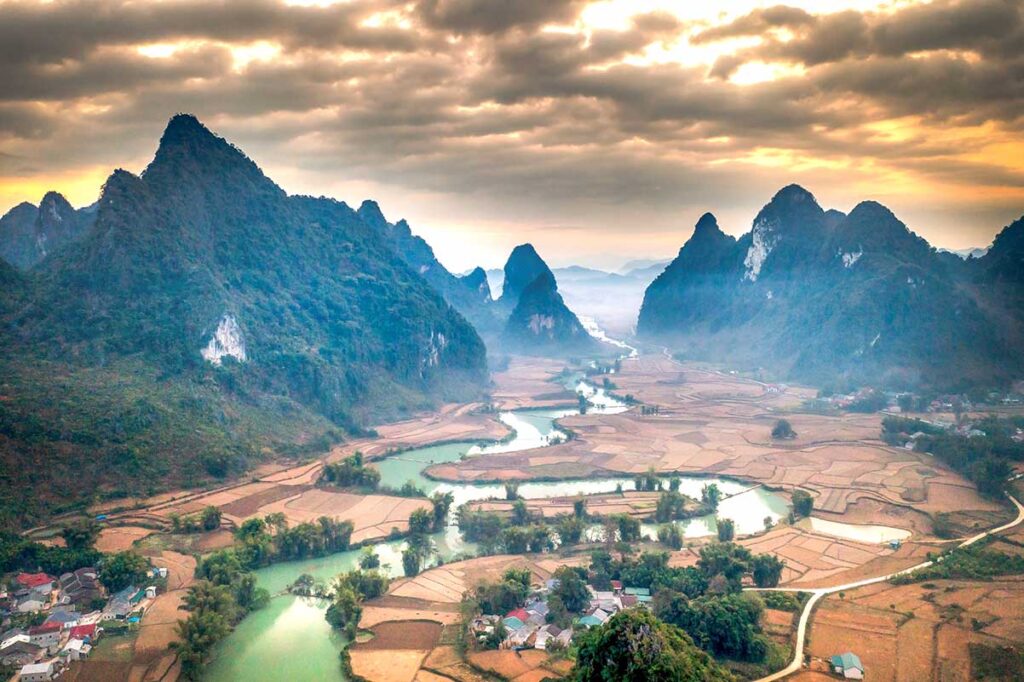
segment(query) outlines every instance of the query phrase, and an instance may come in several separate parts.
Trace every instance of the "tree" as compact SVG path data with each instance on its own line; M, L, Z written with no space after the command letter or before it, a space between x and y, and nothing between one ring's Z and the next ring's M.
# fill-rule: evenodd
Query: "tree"
M549 528L545 525L536 525L528 527L528 548L531 553L539 553L548 550L553 549L554 545Z
M677 550L681 549L683 545L683 536L677 524L673 523L669 523L658 528L658 541L672 549Z
M775 523L770 515L763 518L763 524L766 531L770 531L774 527Z
M813 498L809 493L803 490L797 489L792 492L792 501L794 514L799 517L809 517L813 509Z
M410 577L417 575L421 569L422 557L419 548L410 546L403 551L402 555L403 571L405 576Z
M204 559L200 560L195 569L196 578L207 580L216 585L230 585L242 571L242 567L236 554L233 550L220 550L212 553Z
M506 500L511 501L515 500L519 498L518 491L519 487L518 483L513 482L509 482L504 485Z
M170 645L178 652L182 675L189 680L195 680L200 678L203 668L215 643L230 633L230 624L223 615L210 611L192 613L187 619L178 621L176 628L177 640Z
M779 583L785 563L774 555L764 554L754 555L751 561L751 568L755 584L759 587L776 587Z
M211 506L207 506L202 511L200 517L201 523L204 530L209 531L217 529L220 525L222 513L217 507Z
M670 490L666 492L662 492L657 501L655 512L655 520L660 523L664 523L670 520L684 518L686 510L686 498L677 491Z
M101 531L101 527L98 523L91 519L77 521L61 528L61 536L65 541L66 546L69 550L76 551L80 551L92 549Z
M477 587L476 599L483 613L492 614L503 614L522 605L529 593L531 576L528 569L512 569L507 570L503 575L501 581L494 583L483 583Z
M709 595L687 600L675 595L657 596L655 600L655 614L666 622L684 629L699 647L712 654L736 659L757 661L762 660L767 652L767 646L760 632L760 622L764 607L759 598L750 594L735 593L722 596Z
M560 542L565 546L578 544L580 541L586 528L586 523L580 517L566 515L559 517L557 524L557 530Z
M1007 460L992 456L988 456L971 466L970 477L976 484L981 493L990 497L997 497L1001 495L1006 486L1006 481L1013 472L1011 465Z
M641 532L641 524L639 520L623 513L611 516L617 526L619 542L632 542L639 541Z
M507 554L522 554L528 552L531 535L529 529L513 526L504 529L501 534L501 541Z
M434 515L430 511L421 508L415 510L410 514L409 521L409 529L410 535L414 538L421 538L429 535L434 525Z
M525 502L521 499L517 499L513 502L512 509L512 523L516 525L528 525L530 522L530 515Z
M380 558L372 547L366 547L361 554L359 560L360 568L367 570L379 568L380 564Z
M432 495L431 500L433 507L433 528L434 532L439 532L444 528L449 511L454 502L454 498L453 494L449 492L444 493L436 492Z
M590 594L583 576L576 570L570 567L561 567L554 572L553 577L558 581L551 593L557 595L567 610L572 613L580 613L590 604Z
M742 577L750 570L751 553L748 549L730 542L718 542L706 546L700 549L700 557L697 563L698 569L710 580L719 575L724 577L730 589L738 591L741 586Z
M573 501L573 514L576 518L585 519L587 515L586 508L586 498L580 498Z
M724 542L731 542L735 536L735 524L733 520L728 518L716 518L717 534L719 541Z
M149 564L147 560L135 552L130 550L106 556L99 567L99 579L109 592L117 592L131 585L138 585L144 580L149 570Z
M348 584L341 584L335 590L332 601L325 614L325 618L332 627L342 630L350 640L354 638L357 625L362 613L362 609L359 596Z
M707 508L713 511L716 511L721 499L721 492L716 483L703 485L701 496L702 504Z
M780 419L775 422L771 432L771 437L776 440L791 439L796 438L797 435L789 421L785 419Z
M589 630L581 635L573 678L577 682L660 682L666 680L677 682L723 682L734 679L705 653L699 650L683 630L658 620L651 612L640 609L627 609L614 615L603 625Z

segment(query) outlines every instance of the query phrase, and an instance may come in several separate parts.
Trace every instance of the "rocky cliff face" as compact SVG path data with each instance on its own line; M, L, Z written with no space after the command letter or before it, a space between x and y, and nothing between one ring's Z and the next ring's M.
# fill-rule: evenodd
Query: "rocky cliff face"
M936 251L878 202L862 202L848 214L822 210L810 193L796 185L781 189L756 217L750 232L734 242L706 214L675 260L647 290L637 329L642 337L669 345L689 355L749 367L767 367L778 375L823 382L845 377L852 381L952 386L974 382L996 382L1022 370L1021 360L1014 357L1015 317L997 313L1009 295L978 285L985 277L1003 277L1014 268L1013 256L966 261Z
M515 305L506 322L502 339L505 349L528 354L559 355L567 353L584 353L598 351L599 343L588 334L574 313L567 307L558 291L555 277L531 245L522 245L515 250L507 265L502 299L516 294ZM533 280L520 290L519 285L525 275L532 272L537 273ZM509 285L510 274L513 284Z

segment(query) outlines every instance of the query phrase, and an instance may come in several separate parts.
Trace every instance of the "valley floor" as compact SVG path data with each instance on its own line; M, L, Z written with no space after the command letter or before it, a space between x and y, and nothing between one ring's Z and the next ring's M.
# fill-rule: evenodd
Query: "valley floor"
M775 554L786 561L782 585L809 590L884 575L918 564L947 544L932 535L932 515L945 511L964 536L1013 519L1011 508L981 497L967 480L925 455L884 445L879 439L879 414L815 415L796 411L813 390L771 385L708 369L683 365L657 354L622 361L621 371L608 377L617 396L629 396L658 413L636 407L620 414L587 414L563 418L559 424L575 436L571 441L537 450L495 454L432 466L427 472L437 480L470 481L635 475L649 470L734 478L788 492L800 488L814 495L815 518L856 526L870 524L910 536L896 548L835 525L828 535L807 522L776 527L738 541L755 552ZM947 581L898 587L883 583L824 598L812 615L807 649L813 664L794 679L823 679L818 659L855 649L876 680L969 680L971 671L970 643L1024 642L1024 582L1010 579L991 582ZM462 595L483 579L493 579L509 566L528 567L539 582L561 565L586 562L584 554L484 557L446 565L393 582L386 597L367 603L360 625L377 636L350 649L354 671L370 679L391 682L481 681L493 676L525 682L564 675L568 664L537 652L480 652L463 659L454 647ZM313 486L325 462L316 461L296 466L263 468L254 478L214 490L163 495L128 511L109 511L111 526L100 537L101 550L139 547L167 561L178 561L179 552L203 553L231 542L230 530L248 518L280 510L292 524L325 515L354 521L354 541L385 539L393 528L406 529L410 512L427 504L420 499L332 492ZM436 413L378 427L378 436L344 443L323 460L336 461L359 450L371 461L400 450L443 442L504 439L510 431L483 405L449 405ZM576 399L555 380L564 367L560 361L514 358L506 371L495 374L494 403L502 409L564 405ZM189 547L166 546L170 515L192 513L210 504L223 511L223 530L196 538ZM792 646L794 614L767 611L765 629L773 637ZM650 501L638 494L627 500L596 497L593 504L617 511L648 510ZM141 660L167 642L167 635L154 631L136 640L134 657ZM780 442L770 439L772 424L783 415L794 425L798 438ZM697 561L693 546L672 553L671 564L686 565ZM175 596L171 591L159 621L170 620ZM1010 537L1024 542L1024 531L1017 527ZM164 669L161 679L171 682L175 672Z

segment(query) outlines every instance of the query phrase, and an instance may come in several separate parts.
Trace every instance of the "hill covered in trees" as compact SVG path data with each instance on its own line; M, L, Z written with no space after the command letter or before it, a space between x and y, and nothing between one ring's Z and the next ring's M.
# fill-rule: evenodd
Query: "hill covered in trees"
M343 202L288 195L239 150L210 132L193 116L177 115L169 123L152 162L140 177L118 169L107 180L91 227L72 247L61 249L24 274L3 267L0 277L13 283L0 293L0 500L24 499L13 490L32 490L31 503L8 504L7 518L29 519L57 503L74 503L87 494L136 493L237 473L270 452L296 453L326 448L340 433L428 406L441 399L469 399L480 394L486 379L485 348L475 329L399 256L385 238Z
M737 240L723 233L711 213L704 215L678 256L648 288L639 317L638 334L649 341L662 343L686 357L725 362L744 368L766 367L776 375L815 382L847 379L852 382L954 389L972 384L995 385L1019 376L1024 366L1019 350L1024 342L1021 273L1024 269L1024 219L1006 228L983 258L964 261L952 254L940 253L911 231L880 203L863 201L848 214L821 208L810 192L793 184L780 190L756 217L752 230Z

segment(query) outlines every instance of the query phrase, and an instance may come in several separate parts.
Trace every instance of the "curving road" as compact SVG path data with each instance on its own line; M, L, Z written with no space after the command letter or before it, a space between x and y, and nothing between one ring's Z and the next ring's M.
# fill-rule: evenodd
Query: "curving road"
M798 624L796 642L793 659L787 667L770 675L761 678L754 682L773 682L801 670L803 660L807 626L816 603L824 597L837 592L846 591L889 580L895 577L928 567L943 560L941 556L934 561L929 561L892 573L832 587L807 589L793 588L751 588L751 591L807 592L812 595L805 605ZM1015 520L1001 526L979 533L964 540L958 545L957 549L969 546L989 536L1014 527L1024 522L1024 505L1007 492L1007 496L1017 508L1018 514Z

